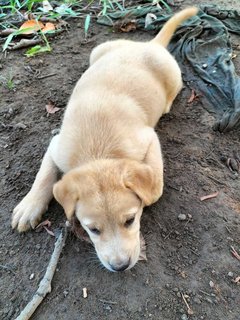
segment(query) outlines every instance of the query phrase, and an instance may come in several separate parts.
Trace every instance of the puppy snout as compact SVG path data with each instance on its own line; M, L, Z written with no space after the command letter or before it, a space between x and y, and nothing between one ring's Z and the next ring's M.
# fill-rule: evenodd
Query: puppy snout
M115 271L120 272L125 270L129 267L130 263L130 257L127 261L123 261L115 263L110 263L110 266L114 272Z

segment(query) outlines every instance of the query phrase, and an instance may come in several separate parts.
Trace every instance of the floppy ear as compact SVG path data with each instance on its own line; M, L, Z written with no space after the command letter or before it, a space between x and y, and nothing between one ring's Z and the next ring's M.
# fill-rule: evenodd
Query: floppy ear
M159 196L157 195L156 197L156 185L155 180L154 173L151 167L145 164L143 164L136 162L132 162L127 165L127 169L124 176L124 183L126 187L131 189L132 191L136 193L139 198L143 201L146 206L148 206L158 200Z
M61 180L56 183L53 187L53 193L55 198L62 206L63 207L68 220L70 220L73 216L75 209L76 203L78 199L78 194L74 184L75 184L74 181L68 181L71 180L64 177Z

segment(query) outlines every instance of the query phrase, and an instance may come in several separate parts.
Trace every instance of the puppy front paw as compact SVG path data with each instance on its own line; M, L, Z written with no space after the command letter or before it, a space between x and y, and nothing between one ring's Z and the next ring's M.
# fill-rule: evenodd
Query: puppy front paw
M11 224L13 229L18 228L16 229L20 232L24 232L28 230L32 227L33 228L35 228L39 222L41 218L43 213L47 210L47 206L45 202L45 201L42 200L33 195L29 192L18 205L14 208L12 218L12 222Z

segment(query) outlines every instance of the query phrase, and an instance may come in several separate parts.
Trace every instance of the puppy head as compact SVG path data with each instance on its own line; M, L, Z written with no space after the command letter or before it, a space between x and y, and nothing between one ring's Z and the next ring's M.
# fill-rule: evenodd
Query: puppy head
M103 265L110 271L121 271L132 268L138 260L140 252L140 220L143 207L154 202L154 174L149 166L130 160L96 160L96 161L73 170L68 173L58 182L54 186L53 192L56 199L64 208L67 218L70 220L73 216L75 211L76 216L89 235L95 247L98 256Z

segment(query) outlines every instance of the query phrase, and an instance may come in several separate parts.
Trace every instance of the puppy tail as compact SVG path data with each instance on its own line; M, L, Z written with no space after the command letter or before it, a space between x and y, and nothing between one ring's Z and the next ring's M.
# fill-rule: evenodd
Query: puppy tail
M180 24L185 20L197 14L199 8L195 7L189 7L179 12L169 19L157 35L152 41L157 42L166 48L169 43L175 31Z

